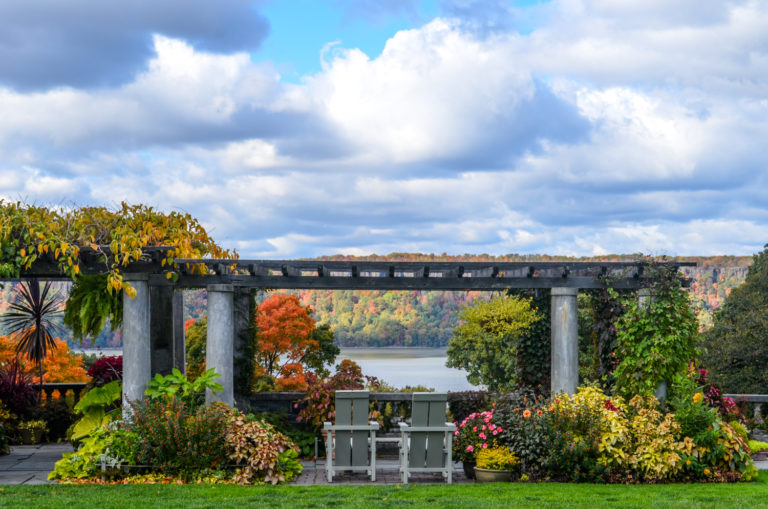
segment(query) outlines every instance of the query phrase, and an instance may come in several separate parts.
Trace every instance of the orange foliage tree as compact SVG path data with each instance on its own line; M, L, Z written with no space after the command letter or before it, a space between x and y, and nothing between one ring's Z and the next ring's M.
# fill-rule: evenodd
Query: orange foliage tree
M43 378L44 383L64 383L87 382L88 378L83 365L82 356L73 354L65 341L57 338L54 340L56 347L48 350L44 363L45 371ZM0 365L7 365L16 355L16 341L10 336L0 336ZM20 354L19 359L23 372L35 375L34 382L39 383L40 379L35 364L28 361Z
M259 305L256 320L258 329L256 351L256 376L266 375L276 380L276 389L281 390L299 390L306 388L306 381L303 360L307 354L319 351L319 342L314 338L315 322L310 315L312 309L302 306L297 295L275 294Z

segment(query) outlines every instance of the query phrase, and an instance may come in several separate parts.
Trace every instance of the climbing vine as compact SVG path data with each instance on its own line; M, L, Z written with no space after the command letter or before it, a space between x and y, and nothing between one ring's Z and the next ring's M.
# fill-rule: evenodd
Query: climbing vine
M696 345L698 337L698 324L687 293L682 286L682 281L676 267L649 262L645 267L645 274L652 283L649 300L643 306L634 295L621 299L626 311L617 321L616 354L619 362L614 373L617 391L623 396L652 395L660 382L671 381L676 374L683 372L698 353Z
M517 357L516 372L519 386L530 388L548 395L550 388L551 364L551 312L550 289L509 289L506 294L529 299L531 307L540 318L527 329L522 331L517 341Z
M113 326L119 325L121 298L114 298L124 292L133 298L135 291L123 278L123 269L131 263L143 259L146 248L165 246L170 248L161 252L160 262L169 280L176 277L176 258L200 258L207 256L222 258L236 258L238 254L220 248L208 235L198 220L187 214L176 212L165 213L144 205L131 205L124 203L115 211L104 207L50 208L0 200L0 277L19 277L36 263L50 263L75 282L75 297L67 302L68 324L82 336L93 332L95 327L109 318ZM81 259L86 253L104 265L102 278L89 280L81 279ZM96 300L84 289L92 289L96 281L103 285ZM203 267L190 267L194 271Z

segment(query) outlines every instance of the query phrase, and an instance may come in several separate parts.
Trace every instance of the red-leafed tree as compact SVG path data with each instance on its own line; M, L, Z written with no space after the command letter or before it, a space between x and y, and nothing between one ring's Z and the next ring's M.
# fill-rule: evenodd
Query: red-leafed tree
M291 381L291 386L304 384L304 367L302 362L306 354L319 351L319 342L314 338L315 322L310 315L312 309L302 306L296 295L275 294L259 305L256 320L258 331L256 350L257 375L267 375L279 381L282 379Z

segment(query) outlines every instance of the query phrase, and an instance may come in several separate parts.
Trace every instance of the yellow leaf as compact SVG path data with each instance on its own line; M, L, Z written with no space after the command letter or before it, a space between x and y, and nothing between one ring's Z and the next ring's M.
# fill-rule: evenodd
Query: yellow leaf
M20 255L21 257L25 257L26 255L26 251L23 247L20 251Z
M73 268L75 274L79 274L80 271L79 266L80 265L74 265Z
M38 244L37 249L39 254L42 254L43 252L43 244Z
M60 254L60 249L58 248L56 248L54 254L54 258L57 260Z
M49 252L49 247L46 243L44 246L43 244L43 249L46 254Z
M173 275L172 272L167 272L166 275L166 279L172 279Z

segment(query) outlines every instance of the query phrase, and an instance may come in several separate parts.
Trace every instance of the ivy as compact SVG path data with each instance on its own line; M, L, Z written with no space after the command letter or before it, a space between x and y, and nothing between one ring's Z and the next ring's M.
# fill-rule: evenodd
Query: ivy
M123 292L133 298L135 291L123 278L123 271L128 265L145 257L144 250L151 247L168 247L161 255L160 263L169 279L176 278L176 258L201 258L209 255L218 258L236 258L238 253L223 250L208 235L200 223L188 214L176 212L165 213L143 205L131 205L124 203L115 211L102 207L87 207L68 209L49 208L16 202L12 203L0 199L0 277L19 278L36 263L51 264L74 281L73 295L67 303L67 323L80 339L94 332L109 319L113 328L120 325ZM92 279L83 278L81 272L81 257L86 254L103 264L103 276ZM192 272L205 270L202 266L188 267Z
M616 323L617 335L616 357L620 360L614 373L617 391L624 396L643 395L652 395L661 381L670 382L676 374L683 372L698 353L696 345L698 334L698 326L695 314L690 304L688 293L683 289L681 279L675 267L648 262L645 266L645 274L652 283L649 302L641 306L637 298L633 296L624 297L622 301L626 311Z

